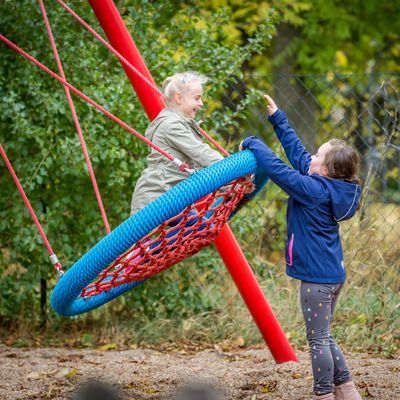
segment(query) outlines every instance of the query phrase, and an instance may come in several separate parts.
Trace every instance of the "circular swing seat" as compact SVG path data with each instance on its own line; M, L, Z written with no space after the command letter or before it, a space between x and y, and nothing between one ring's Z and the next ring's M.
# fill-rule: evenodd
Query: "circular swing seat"
M60 278L51 295L51 304L57 313L68 316L87 312L109 301L141 283L145 280L196 253L213 242L245 194L246 184L242 184L244 176L256 172L257 164L252 152L246 150L232 155L192 175L149 204L125 221L106 236L85 254ZM266 182L266 176L256 188L254 193L258 192Z

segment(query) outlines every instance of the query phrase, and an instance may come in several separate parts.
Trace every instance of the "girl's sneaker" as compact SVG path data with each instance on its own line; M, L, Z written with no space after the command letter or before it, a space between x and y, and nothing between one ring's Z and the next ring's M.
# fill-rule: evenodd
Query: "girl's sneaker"
M362 398L355 386L354 382L350 381L343 384L335 386L335 388L336 400L362 400Z

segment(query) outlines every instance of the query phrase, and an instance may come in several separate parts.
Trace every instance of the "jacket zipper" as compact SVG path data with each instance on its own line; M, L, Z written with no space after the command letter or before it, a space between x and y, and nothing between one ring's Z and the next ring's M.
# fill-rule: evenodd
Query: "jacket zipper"
M288 248L289 261L289 265L292 265L293 263L293 253L294 237L294 233L292 233Z

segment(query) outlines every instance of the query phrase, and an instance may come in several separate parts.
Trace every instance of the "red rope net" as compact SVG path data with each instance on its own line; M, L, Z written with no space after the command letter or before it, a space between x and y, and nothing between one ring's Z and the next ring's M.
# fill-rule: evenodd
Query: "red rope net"
M244 195L251 184L242 177L228 185L206 196L187 208L180 214L166 221L139 241L119 257L108 267L101 272L96 281L87 286L81 293L82 297L94 296L120 285L149 278L180 262L184 259L196 253L213 242L235 208Z

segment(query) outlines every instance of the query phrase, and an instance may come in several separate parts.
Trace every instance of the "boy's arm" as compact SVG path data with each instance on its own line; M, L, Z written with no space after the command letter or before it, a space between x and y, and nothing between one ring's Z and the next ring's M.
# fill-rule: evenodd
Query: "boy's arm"
M293 128L290 125L287 116L282 110L279 109L267 118L272 125L279 139L292 166L302 174L307 176L311 161L311 156L306 150Z
M175 122L171 123L166 130L166 139L171 146L175 148L201 166L206 167L224 158L219 152L214 150L207 144L195 138L190 130L182 123L176 120Z
M258 165L266 171L271 180L279 186L292 197L301 203L307 205L315 205L324 197L325 191L320 182L311 177L302 175L299 171L292 169L286 164L268 147L257 137L252 136L245 139L242 145L243 149L248 149L252 151L257 161Z

